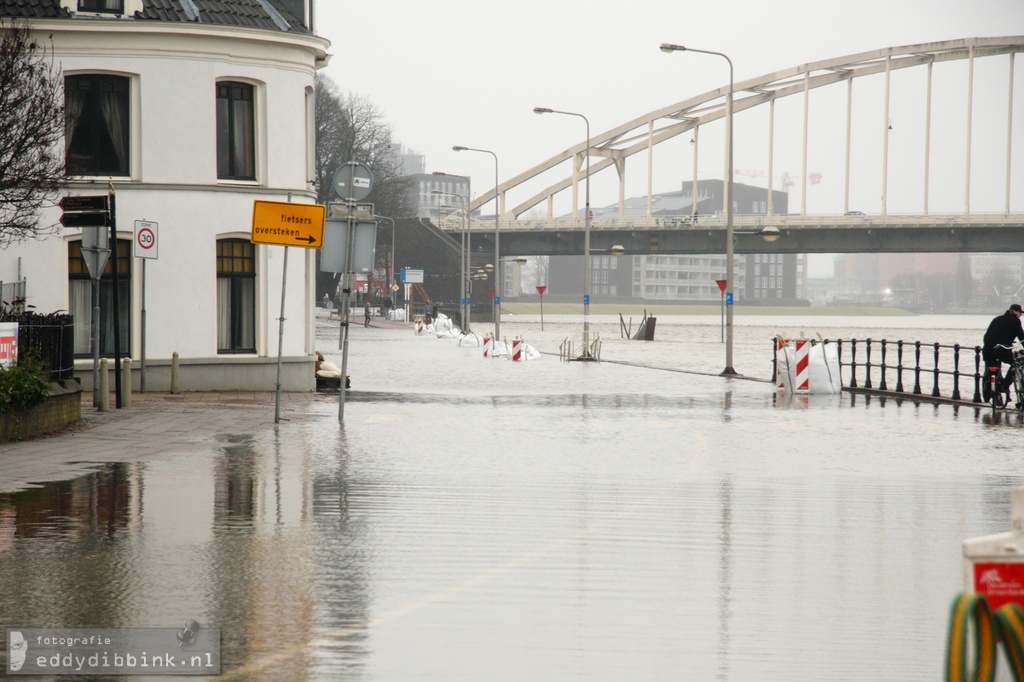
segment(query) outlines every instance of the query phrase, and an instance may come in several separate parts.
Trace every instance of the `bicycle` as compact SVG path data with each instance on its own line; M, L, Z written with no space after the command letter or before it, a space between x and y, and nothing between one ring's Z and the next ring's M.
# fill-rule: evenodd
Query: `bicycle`
M1014 409L1024 418L1024 348L1018 340L1011 346L996 343L995 348L1009 351L1013 360L1008 364L1009 368L1005 376L999 378L999 367L989 367L986 379L989 383L990 391L990 399L993 409L993 417L999 408L1009 408L1011 387L1014 394Z

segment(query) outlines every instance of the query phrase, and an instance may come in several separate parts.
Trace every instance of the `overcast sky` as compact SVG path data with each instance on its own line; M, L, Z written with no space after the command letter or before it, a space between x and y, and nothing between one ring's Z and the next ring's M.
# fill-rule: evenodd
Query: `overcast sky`
M450 151L453 144L488 149L497 153L502 182L584 139L585 129L581 118L533 114L535 105L578 112L589 117L592 136L658 108L728 84L728 65L719 57L689 53L664 54L657 49L663 41L727 53L734 64L736 82L806 63L894 46L970 37L1024 35L1024 0L869 0L849 3L797 0L720 0L714 3L667 0L608 1L524 0L514 2L383 0L359 3L333 1L317 3L317 32L331 41L332 60L326 71L342 91L369 98L392 127L395 141L426 156L427 170L472 176L474 197L494 186L494 162L490 155ZM808 190L812 213L842 211L842 169L820 155L808 173L823 172L820 200ZM656 171L655 192L674 190L692 174L688 163L679 163L678 171ZM722 177L722 162L702 136L699 177ZM1014 118L1024 120L1024 58L1017 58ZM600 184L594 177L592 206L615 202L614 179ZM767 165L763 158L745 158L738 143L736 168L756 172ZM798 156L776 158L775 173L801 171ZM904 109L892 124L897 131L910 133L910 114ZM646 182L646 162L628 172L631 180ZM1017 157L1024 159L1023 132L1013 139ZM1005 141L1005 93L998 109ZM1023 159L1016 162L1018 186L1024 186ZM799 199L790 194L790 210L799 209ZM831 89L845 99L845 86ZM744 135L738 115L736 136ZM870 188L868 204L879 194ZM873 212L877 206L854 206Z

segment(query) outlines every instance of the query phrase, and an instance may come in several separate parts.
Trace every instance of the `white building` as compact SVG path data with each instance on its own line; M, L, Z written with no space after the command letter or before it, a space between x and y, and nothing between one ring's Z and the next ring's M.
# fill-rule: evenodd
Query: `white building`
M41 38L50 36L65 80L67 195L103 195L112 187L116 197L123 354L133 358L136 387L142 350L144 291L147 389L168 389L172 354L179 354L181 390L272 390L276 383L281 294L286 291L281 383L284 390L311 390L314 385L314 251L289 248L285 276L285 247L250 242L254 200L314 203L314 73L326 63L328 42L313 33L313 0L28 0L0 5L0 15L22 17ZM81 255L81 230L65 228L56 236L0 250L0 282L26 278L28 303L38 312L71 311L76 325L76 374L91 388L90 327L93 289ZM100 287L102 314L100 346L103 355L113 355L113 280L109 265ZM157 222L157 259L146 260L144 289L142 259L131 257L136 220ZM56 208L41 217L43 224L56 223L61 212Z

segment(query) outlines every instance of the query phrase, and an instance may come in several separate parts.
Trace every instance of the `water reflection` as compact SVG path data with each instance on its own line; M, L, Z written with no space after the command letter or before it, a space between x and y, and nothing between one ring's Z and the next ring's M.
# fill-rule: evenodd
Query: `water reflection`
M339 428L335 403L316 404L317 416L250 433L226 432L141 464L109 465L86 477L0 498L0 622L73 626L178 626L190 618L222 630L225 680L370 680L871 679L931 680L939 677L948 606L962 579L959 550L962 539L1007 528L1007 488L1021 479L1012 418L988 424L988 414L867 396L786 396L763 384L618 366L547 362L528 367L482 360L424 339L395 338L371 329L376 344L354 344L350 368L360 378ZM658 343L624 349L666 362Z
M142 530L143 466L131 463L99 465L96 472L70 481L50 483L16 493L0 495L0 591L7 599L0 599L0 622L30 627L53 623L76 626L99 621L116 626L130 615L130 593L136 567L133 546Z

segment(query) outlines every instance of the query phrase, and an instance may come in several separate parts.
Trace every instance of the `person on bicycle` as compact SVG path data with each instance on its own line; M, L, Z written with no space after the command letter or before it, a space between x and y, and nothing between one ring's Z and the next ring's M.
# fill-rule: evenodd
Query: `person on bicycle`
M983 395L986 402L991 399L990 392L989 373L992 367L996 369L997 381L997 389L1000 393L1003 387L1010 382L1003 382L1000 372L1000 362L1007 363L1012 368L1013 361L1012 346L1015 340L1020 340L1024 344L1024 329L1022 329L1020 318L1024 312L1020 304L1011 304L1007 311L991 321L984 335L982 353L986 371L983 381Z

